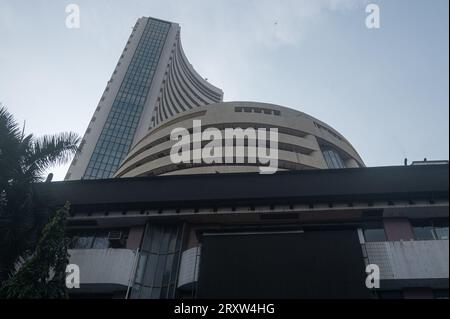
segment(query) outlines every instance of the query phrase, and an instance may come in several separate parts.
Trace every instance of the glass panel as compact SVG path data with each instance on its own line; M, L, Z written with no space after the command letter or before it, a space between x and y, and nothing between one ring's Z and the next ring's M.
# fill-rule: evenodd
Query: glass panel
M92 243L94 238L93 236L88 236L90 237L78 237L78 238L75 243L74 246L75 249L88 249L92 247Z
M146 267L145 266L144 284L147 286L152 286L154 281L155 274L158 260L158 255L152 254L151 253L148 257L148 261Z
M168 248L170 237L171 237L173 228L171 227L165 227L164 230L164 232L161 239L160 253L164 254L168 252Z
M135 281L138 283L142 283L144 273L147 259L147 255L143 253L141 253L138 264L136 272L136 277Z
M444 240L448 240L449 238L449 227L439 227L435 229L435 231L437 239Z
M99 140L89 161L87 169L91 172L88 177L86 170L85 178L110 177L116 170L118 165L118 161L111 162L107 156L111 151L119 161L124 158L131 144L131 139L121 143L117 141L116 137L125 134L132 136L135 134L136 126L134 122L136 118L136 124L141 115L145 101L147 95L153 78L153 72L145 74L141 71L145 68L155 70L159 60L159 56L163 49L167 33L170 27L169 23L153 20L149 20L146 25L135 52L131 60L122 83L117 94L100 135ZM101 171L90 170L98 164L104 165ZM164 27L158 27L164 24Z
M164 286L168 285L171 277L172 265L173 265L174 255L172 254L168 255L167 256L166 261L163 273L162 280L162 286Z
M323 152L326 163L328 168L332 168L332 162L330 158L329 152L327 151L325 151Z
M334 168L339 168L339 163L336 157L336 154L334 152L330 151L330 155L332 162L333 169Z
M172 283L169 287L168 294L168 298L175 298L174 291L175 293L175 285L173 284Z
M182 232L181 227L178 227L177 232L177 237L175 251L179 251L181 246L182 236Z
M154 227L150 228L152 229L151 243L150 251L154 253L158 253L160 252L160 248L161 242L162 232L160 228L158 227Z
M153 291L152 287L148 287L144 286L143 288L142 286L141 292L139 297L142 299L148 299L152 298L152 289Z
M180 226L174 226L152 225L148 224L144 239L142 253L136 272L135 283L143 286L140 295L136 298L167 298L168 295L173 296L175 292L175 286L176 276L178 269L179 247L181 242L181 236ZM149 253L144 257L146 250L150 250L156 253ZM172 289L169 293L169 287L172 283ZM173 253L167 253L168 250L173 251ZM145 287L145 294L143 291Z
M169 240L168 253L172 253L177 249L176 245L177 247L178 232L176 227L172 232L172 233Z
M175 283L176 279L176 277L178 270L178 262L177 264L178 258L178 253L173 254L174 257L174 261L172 263L172 269L170 270L172 275L170 279L171 284L172 283Z
M323 151L323 154L328 167L329 168L345 168L345 165L340 155L336 151L329 149Z
M94 240L94 242L92 248L97 249L104 249L109 248L109 240L105 237L96 237Z
M162 299L167 299L168 287L163 287L161 288L160 297Z
M383 228L372 228L370 229L365 229L364 231L364 235L366 242L378 242L387 241L385 232Z
M161 294L161 288L153 288L151 295L151 297L149 298L154 299L159 299Z
M333 151L332 152L335 164L335 167L338 168L344 168L343 162L340 156L337 152Z
M433 231L433 227L431 226L426 226L422 227L413 227L414 232L416 240L431 240L435 239L434 236Z
M131 298L135 299L139 298L141 290L141 285L137 284L135 284L132 289L131 292Z
M155 275L155 279L153 285L156 286L162 286L162 280L165 267L165 265L167 257L166 255L160 255L158 259L158 264Z

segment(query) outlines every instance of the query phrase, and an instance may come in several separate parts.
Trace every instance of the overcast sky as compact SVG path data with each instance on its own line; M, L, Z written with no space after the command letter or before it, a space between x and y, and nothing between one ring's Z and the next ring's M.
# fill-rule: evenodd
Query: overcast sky
M26 119L26 132L39 135L71 130L82 136L122 51L136 19L141 16L150 16L179 23L181 27L181 38L186 55L196 70L213 84L223 89L225 101L246 100L274 103L300 110L326 122L345 136L356 148L368 166L400 165L405 157L412 160L449 158L449 0L443 0L200 0L107 0L75 1L36 0L30 1L0 0L0 99L21 123ZM67 29L65 7L71 3L79 4L81 13L81 29ZM367 3L379 4L381 12L381 29L366 29ZM57 180L63 179L67 166L52 169Z

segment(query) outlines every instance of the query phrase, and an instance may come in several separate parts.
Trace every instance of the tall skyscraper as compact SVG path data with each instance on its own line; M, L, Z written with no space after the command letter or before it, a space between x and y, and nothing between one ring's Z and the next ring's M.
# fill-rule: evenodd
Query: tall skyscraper
M206 81L192 67L184 54L180 40L180 25L152 18L142 17L136 23L98 105L85 133L80 146L80 150L73 160L66 176L65 180L108 178L112 177L134 143L142 138L149 129L182 112L201 106L222 101L223 92Z
M188 63L181 48L178 25L150 18L140 18L137 23L83 139L81 151L74 160L66 178L79 181L36 184L36 192L49 201L35 210L44 214L50 208L72 203L67 225L70 250L70 263L80 267L80 287L70 290L70 296L76 298L181 298L353 298L448 298L449 243L448 238L448 162L421 162L408 166L367 168L356 150L344 136L327 124L302 112L278 105L251 101L222 101L222 92L201 78ZM256 153L248 133L227 137L226 130L277 129L276 137L263 138L261 144L276 152L276 168L282 172L270 175L260 174L260 163L248 160L237 161L238 156L214 153L216 161L174 161L172 132L180 128L194 136L198 121L215 134L214 142L231 150L238 141ZM367 284L368 265L379 267L379 288ZM196 151L204 147L189 138L180 144Z

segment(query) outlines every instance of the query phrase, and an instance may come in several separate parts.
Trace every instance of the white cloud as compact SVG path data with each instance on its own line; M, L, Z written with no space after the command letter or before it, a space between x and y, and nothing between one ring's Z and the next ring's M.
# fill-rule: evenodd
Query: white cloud
M163 12L170 12L170 20L181 23L182 29L182 42L188 57L200 74L208 78L214 84L224 89L226 100L239 98L246 90L246 85L251 85L252 75L255 67L262 68L268 67L262 61L256 66L251 63L264 52L275 52L281 49L293 46L298 46L314 25L323 22L328 14L335 11L342 12L361 8L363 14L362 5L366 0L284 0L280 1L268 0L247 0L205 1L201 0L185 1L167 1L164 8L158 8Z

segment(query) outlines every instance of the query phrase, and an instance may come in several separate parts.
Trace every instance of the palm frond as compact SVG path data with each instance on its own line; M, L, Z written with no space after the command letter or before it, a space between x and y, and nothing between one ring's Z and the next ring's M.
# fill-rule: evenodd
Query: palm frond
M71 132L62 133L53 135L47 135L36 139L32 139L31 144L32 144L26 157L25 162L28 167L28 170L30 170L37 175L44 173L50 166L64 164L76 153L80 139L77 134Z
M6 108L0 104L0 187L3 189L8 181L17 173L21 171L21 164L22 152L21 148L22 140L22 133L18 124L12 115L8 112Z
M22 133L20 129L19 125L15 120L12 114L8 112L8 111L4 105L0 104L0 136L4 139L8 138L9 139L15 139L19 141L21 138Z

